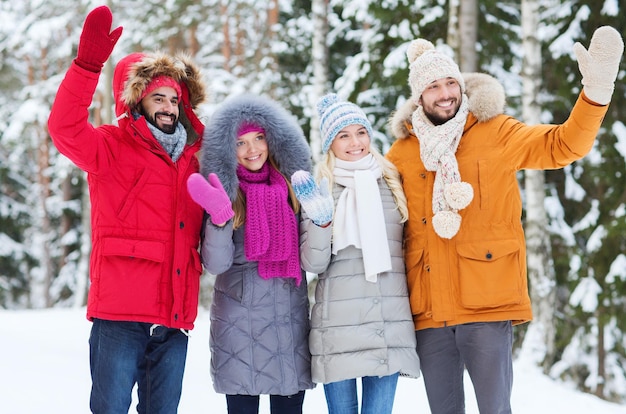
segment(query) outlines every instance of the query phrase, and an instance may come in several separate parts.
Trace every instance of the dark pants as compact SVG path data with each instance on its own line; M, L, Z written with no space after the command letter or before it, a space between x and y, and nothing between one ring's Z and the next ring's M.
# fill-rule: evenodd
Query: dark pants
M271 414L301 414L305 391L303 390L296 394L288 396L270 395L270 410ZM241 395L226 395L228 414L257 414L259 410L259 396Z
M90 405L92 412L98 414L112 414L127 413L131 403L131 395L134 384L138 385L138 404L137 411L142 414L176 414L181 394L183 376L187 351L188 337L178 329L172 329L161 326L153 327L148 323L111 321L95 319L93 324L89 341L90 349L90 363L92 382Z
M470 323L449 327L420 330L416 332L417 348L429 403L432 414L465 414L465 402L463 376L466 367L474 388L480 414L511 414L510 402L513 378L512 361L512 325L510 321L502 322Z

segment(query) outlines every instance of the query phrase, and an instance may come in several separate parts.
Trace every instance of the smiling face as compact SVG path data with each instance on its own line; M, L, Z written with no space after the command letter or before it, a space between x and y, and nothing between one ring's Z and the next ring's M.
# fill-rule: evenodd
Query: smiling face
M366 128L359 124L353 124L344 128L336 135L331 144L330 149L337 158L344 161L358 161L370 153L370 137Z
M420 100L424 113L434 125L440 125L453 118L456 114L461 104L461 89L460 85L456 79L450 77L440 79L430 83L422 93Z
M174 88L165 86L153 90L140 101L140 112L146 119L150 123L162 131L168 134L175 132L177 126L179 114L179 106L178 108L179 99L178 95Z
M264 132L252 131L239 136L236 141L236 154L238 163L250 171L254 172L259 171L267 160L269 155L269 150Z

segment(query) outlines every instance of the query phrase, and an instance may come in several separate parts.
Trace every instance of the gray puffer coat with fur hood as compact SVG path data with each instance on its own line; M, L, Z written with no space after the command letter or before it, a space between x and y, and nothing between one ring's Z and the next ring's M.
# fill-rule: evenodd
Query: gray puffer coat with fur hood
M315 386L311 380L308 340L309 330L309 304L306 279L303 271L301 284L297 286L293 278L260 278L258 271L258 262L247 260L244 249L245 224L234 231L232 219L223 227L217 227L206 219L202 245L202 260L209 273L216 275L211 312L210 346L211 352L211 373L215 391L226 394L259 395L263 394L292 395ZM282 175L289 177L297 170L311 170L310 150L301 129L293 116L271 100L253 95L243 95L226 100L214 114L205 129L202 146L201 171L205 177L216 172L232 201L236 199L239 182L236 171L238 165L235 146L238 128L245 122L257 124L265 129L269 151Z

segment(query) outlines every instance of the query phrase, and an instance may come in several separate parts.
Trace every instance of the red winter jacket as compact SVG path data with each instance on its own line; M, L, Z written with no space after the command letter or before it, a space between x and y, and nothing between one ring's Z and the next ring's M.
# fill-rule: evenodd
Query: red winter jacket
M48 124L50 134L57 149L87 173L91 202L92 248L90 264L90 287L87 310L87 319L99 318L109 320L155 323L174 328L192 329L197 313L201 267L198 250L203 211L187 194L186 179L200 167L196 156L201 140L190 141L175 164L151 133L144 118L134 119L121 97L130 65L144 56L136 53L119 62L114 81L114 92L119 126L106 125L95 128L88 121L88 110L98 82L99 74L85 70L73 63L61 84L53 104ZM183 93L181 110L185 112L189 126L201 137L204 128L193 111L189 96L191 88L182 83Z

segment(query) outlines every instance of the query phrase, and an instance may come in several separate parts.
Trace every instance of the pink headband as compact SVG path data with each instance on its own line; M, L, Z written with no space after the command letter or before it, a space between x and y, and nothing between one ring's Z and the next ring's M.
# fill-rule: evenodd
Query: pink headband
M182 94L182 90L178 82L176 82L173 78L164 75L160 75L153 78L147 86L141 95L140 100L141 100L150 93L154 90L163 87L169 87L173 88L176 92L178 97L181 98Z
M240 126L238 130L237 135L239 137L247 133L254 132L259 132L265 134L265 132L264 128L254 123L249 122L245 122L240 125Z

